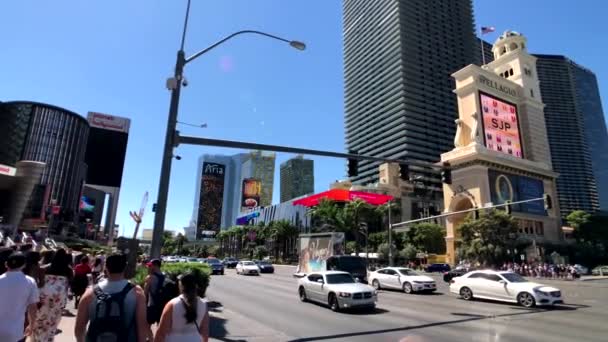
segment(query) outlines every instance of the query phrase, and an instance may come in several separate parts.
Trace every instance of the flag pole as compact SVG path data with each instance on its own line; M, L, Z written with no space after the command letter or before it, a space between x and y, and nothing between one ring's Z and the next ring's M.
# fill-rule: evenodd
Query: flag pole
M486 63L485 58L484 47L482 38L483 32L482 33L482 28L480 28L480 34L479 39L480 43L480 47L482 58L482 65L483 67Z

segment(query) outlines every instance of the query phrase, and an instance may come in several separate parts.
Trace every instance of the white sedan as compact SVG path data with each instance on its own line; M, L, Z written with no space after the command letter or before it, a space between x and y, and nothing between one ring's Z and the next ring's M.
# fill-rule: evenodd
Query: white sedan
M473 271L452 279L449 287L451 292L460 295L463 299L468 300L475 298L481 298L509 302L518 303L525 307L532 307L536 305L551 305L563 303L561 293L559 289L528 281L518 274L511 272L505 272L489 270L481 270L477 271Z
M371 272L368 278L373 287L378 290L382 288L397 289L402 290L406 293L410 293L422 291L436 291L437 287L434 279L430 277L418 274L409 268L395 267L387 267Z
M339 271L324 271L309 274L298 281L298 292L300 300L304 302L308 301L312 301L328 305L332 311L337 311L344 309L359 307L365 307L370 309L374 309L377 301L377 291L370 286L356 282L350 273Z
M256 263L252 261L239 261L236 266L236 273L239 274L259 275L260 274L260 270Z

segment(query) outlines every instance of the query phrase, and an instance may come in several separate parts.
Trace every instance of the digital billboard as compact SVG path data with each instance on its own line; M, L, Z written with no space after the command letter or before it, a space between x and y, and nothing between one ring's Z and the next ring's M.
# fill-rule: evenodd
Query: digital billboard
M261 188L261 182L259 179L251 178L247 178L243 180L242 187L242 200L241 205L242 209L249 209L253 208L258 207L260 202Z
M86 184L90 184L113 187L120 187L122 179L128 140L128 133L107 129L91 127L89 133L85 156L85 162L87 166Z
M505 101L484 93L480 91L480 102L482 110L482 123L485 147L491 150L500 152L517 157L523 158L523 152L520 133L517 109L516 105Z
M299 238L299 261L296 273L301 273L305 274L327 270L326 261L332 255L344 255L344 247L345 237L343 233L330 232L332 233L301 234Z
M81 196L80 203L79 207L80 211L92 212L95 208L95 200L86 196L82 195L84 196Z
M222 212L223 206L224 185L225 165L216 163L204 162L202 169L200 188L197 227L197 240L214 237L221 227Z
M490 191L491 199L493 204L503 204L507 201L514 202L538 198L542 198L544 193L544 185L542 180L532 178L524 176L510 174L490 169L488 174L489 178ZM543 200L513 205L511 209L515 212L520 212L539 215L546 215Z

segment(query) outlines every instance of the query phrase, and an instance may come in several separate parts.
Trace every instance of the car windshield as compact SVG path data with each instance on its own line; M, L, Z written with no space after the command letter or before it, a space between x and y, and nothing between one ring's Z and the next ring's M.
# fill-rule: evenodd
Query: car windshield
M405 268L401 268L397 270L403 275L411 276L415 276L419 274L415 272L410 269Z
M272 264L268 261L258 261L258 264L263 265L270 265Z
M516 283L527 282L527 280L518 274L514 273L502 273L501 276L505 278L508 281L512 283Z
M212 264L220 264L221 262L217 259L207 259L207 263Z
M350 274L342 273L338 273L340 274L330 274L326 275L327 283L330 284L340 284L355 283L355 281Z
M251 266L255 265L255 263L251 261L246 261L242 263L244 266Z

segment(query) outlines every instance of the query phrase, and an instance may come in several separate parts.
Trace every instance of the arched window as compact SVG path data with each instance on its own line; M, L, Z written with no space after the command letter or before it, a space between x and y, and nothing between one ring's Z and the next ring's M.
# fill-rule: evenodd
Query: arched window
M503 46L500 51L499 56L500 56L506 53L506 46Z
M513 76L514 72L513 73L513 68L510 68L509 71L509 75L512 76Z
M516 50L518 49L518 45L515 43L511 43L509 47L509 50L512 51Z

